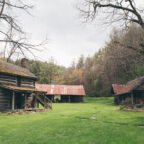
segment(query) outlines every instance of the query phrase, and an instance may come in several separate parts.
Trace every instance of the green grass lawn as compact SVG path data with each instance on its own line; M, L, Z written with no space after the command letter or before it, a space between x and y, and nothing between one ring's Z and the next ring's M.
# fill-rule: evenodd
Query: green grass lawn
M144 144L144 129L137 126L138 125L144 125L144 112L131 112L119 111L117 107L113 105L113 98L86 98L85 103L79 104L53 104L53 110L50 112L43 112L30 114L18 115L12 115L6 116L0 115L0 144Z

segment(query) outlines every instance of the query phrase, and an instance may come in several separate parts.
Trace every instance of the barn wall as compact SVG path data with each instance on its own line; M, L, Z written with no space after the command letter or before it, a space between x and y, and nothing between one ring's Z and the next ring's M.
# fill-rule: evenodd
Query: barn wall
M144 104L144 91L142 90L137 90L135 91L134 92L134 103L137 104Z
M61 95L61 99L60 102L65 103L70 103L68 102L74 103L78 103L83 102L83 97L85 96L78 96L70 95L72 96L68 95ZM53 99L54 96L52 95L45 95L53 102L54 102ZM69 100L70 100L70 101L69 102Z
M71 102L76 103L83 102L83 96L71 96Z
M62 103L66 103L69 102L69 96L67 95L61 95L61 101Z
M83 102L83 96L77 96L71 95L70 98L70 102L72 103L76 103ZM61 102L69 102L69 95L62 95L61 98Z
M131 93L125 93L127 94L122 94L117 96L117 94L114 99L115 104L120 105L125 105L132 104Z
M6 90L2 88L0 88L0 111L10 110L11 108L12 92L7 90Z
M144 91L142 90L137 90L133 91L133 97L134 99L133 98L134 104L144 104ZM126 94L120 95L119 96L119 104L124 104L125 105L132 104L132 102L131 93ZM116 97L118 97L117 95ZM118 98L117 99L118 101Z

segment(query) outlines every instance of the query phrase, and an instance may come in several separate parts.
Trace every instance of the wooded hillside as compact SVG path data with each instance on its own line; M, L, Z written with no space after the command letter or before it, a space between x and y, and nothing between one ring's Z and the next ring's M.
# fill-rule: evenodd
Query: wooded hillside
M129 29L124 31L122 30L118 30L114 29L111 33L109 42L106 42L105 46L91 57L86 57L86 58L82 55L79 59L77 63L73 62L71 66L68 68L56 65L54 62L47 63L47 62L34 61L30 61L30 68L33 73L37 76L40 83L55 84L84 84L86 91L87 95L96 97L103 96L110 96L110 89L112 83L124 83L130 80L140 76L144 75L144 62L143 64L144 56L144 48L143 44L144 38L144 33L141 28L135 25L131 25Z
M34 60L30 60L30 69L37 77L39 83L50 84L69 84L67 85L83 84L85 88L86 92L88 96L97 97L106 96L110 96L110 92L111 84L116 83L125 83L128 81L144 75L144 47L143 43L144 39L144 32L141 27L133 24L128 30L121 30L113 29L109 37L109 41L104 44L106 45L102 48L91 57L84 57L82 54L79 58L78 62L72 62L71 66L67 68L63 66L58 65L52 60L49 62L45 62ZM16 64L18 64L21 62L17 59Z

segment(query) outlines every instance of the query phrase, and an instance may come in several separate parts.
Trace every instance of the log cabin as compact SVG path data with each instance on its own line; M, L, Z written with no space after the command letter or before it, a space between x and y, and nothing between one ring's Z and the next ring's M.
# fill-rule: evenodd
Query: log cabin
M8 63L3 61L0 61L0 111L13 111L19 109L23 109L27 110L30 109L34 109L38 108L40 102L45 108L51 108L51 105L47 103L50 102L44 96L45 91L40 91L35 89L35 83L37 79L35 75L30 72L28 68L28 60L24 58L21 62L21 66L17 66L13 64Z
M83 85L55 85L41 84L37 84L36 82L36 86L37 90L44 91L46 92L47 99L48 98L53 102L69 103L79 103L83 102L83 99L86 94L85 95L85 91Z
M114 95L114 103L117 105L129 105L144 104L144 76L139 78L138 78L134 80L129 81L125 84L121 85L117 84L113 84L111 90L112 95Z

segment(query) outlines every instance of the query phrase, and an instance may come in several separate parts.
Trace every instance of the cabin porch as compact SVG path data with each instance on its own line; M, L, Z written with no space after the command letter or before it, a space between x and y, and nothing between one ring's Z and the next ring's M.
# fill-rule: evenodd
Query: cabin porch
M144 90L135 90L130 93L123 94L121 95L117 95L115 96L115 100L117 104L125 105L132 104L144 104Z
M47 98L45 96L43 92L38 92L33 89L34 90L26 89L28 90L24 89L22 90L18 89L20 90L6 88L4 87L0 87L0 111L11 111L23 109L25 110L34 109L32 110L37 109L39 109L39 104L41 104L45 109L50 108L50 109L52 108L51 101Z

